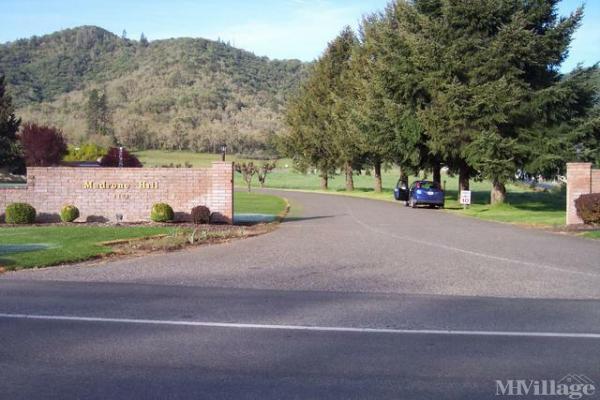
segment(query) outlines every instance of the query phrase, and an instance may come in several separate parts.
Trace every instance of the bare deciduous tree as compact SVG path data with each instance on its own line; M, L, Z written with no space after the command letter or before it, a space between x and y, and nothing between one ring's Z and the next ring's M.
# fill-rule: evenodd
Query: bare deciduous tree
M268 161L263 163L258 172L258 178L261 188L265 186L267 175L271 172L276 168L276 161Z
M248 188L248 192L251 192L251 188L253 177L260 171L258 167L252 162L240 162L235 163L235 171L241 173L243 178L246 183Z

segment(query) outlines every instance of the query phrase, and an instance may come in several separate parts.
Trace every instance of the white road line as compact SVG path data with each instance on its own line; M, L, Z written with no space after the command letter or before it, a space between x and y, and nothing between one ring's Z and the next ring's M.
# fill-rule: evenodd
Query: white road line
M0 313L0 319L12 319L58 321L77 322L110 323L148 325L224 328L239 329L272 330L347 333L398 334L442 335L467 336L508 337L558 338L581 339L600 339L600 333L547 332L492 331L470 330L447 330L423 329L364 328L327 326L285 325L209 322L195 321L160 320L119 318L88 317L51 315L13 314Z
M439 248L468 255L490 259L510 263L523 265L531 267L549 269L564 273L584 275L595 278L600 278L600 274L591 272L572 270L546 264L542 264L493 255L441 244L413 238L411 237L399 235L385 231L380 230L358 219L346 202L346 206L348 213L355 222L367 229L375 233L393 237L397 239L408 241L422 245Z

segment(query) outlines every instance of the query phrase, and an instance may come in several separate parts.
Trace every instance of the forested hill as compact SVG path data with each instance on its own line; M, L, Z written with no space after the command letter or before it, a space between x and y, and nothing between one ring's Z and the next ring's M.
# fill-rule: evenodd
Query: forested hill
M285 99L296 87L306 71L306 64L296 60L270 60L221 42L187 38L151 41L126 39L98 27L86 26L65 30L41 37L34 37L0 45L0 73L4 73L19 114L24 120L52 124L62 128L72 142L109 140L88 131L86 103L93 88L106 95L112 135L121 143L138 148L160 147L205 150L225 139L240 152L259 148L281 129L281 116Z

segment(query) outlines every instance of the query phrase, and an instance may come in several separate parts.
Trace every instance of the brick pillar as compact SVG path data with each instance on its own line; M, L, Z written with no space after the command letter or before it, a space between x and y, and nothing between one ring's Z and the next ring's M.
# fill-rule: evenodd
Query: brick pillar
M211 170L211 209L215 214L215 221L229 223L233 223L234 211L233 209L234 205L234 171L232 162L213 162Z
M592 193L600 193L600 169L592 169Z
M592 192L592 163L567 163L567 206L566 221L567 225L583 224L583 221L578 217L575 206L575 200L583 194L588 194Z

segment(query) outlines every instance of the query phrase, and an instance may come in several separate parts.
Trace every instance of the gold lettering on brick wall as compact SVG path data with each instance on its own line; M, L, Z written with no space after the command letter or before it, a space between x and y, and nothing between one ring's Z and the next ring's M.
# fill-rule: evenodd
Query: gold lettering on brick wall
M106 181L102 182L87 181L83 183L83 189L90 190L94 189L105 190L126 190L131 189L132 185L125 183L111 183ZM140 181L137 186L138 189L143 189L154 190L159 188L159 182L154 182Z
M152 182L140 181L138 185L138 188L141 189L158 189L158 182Z

